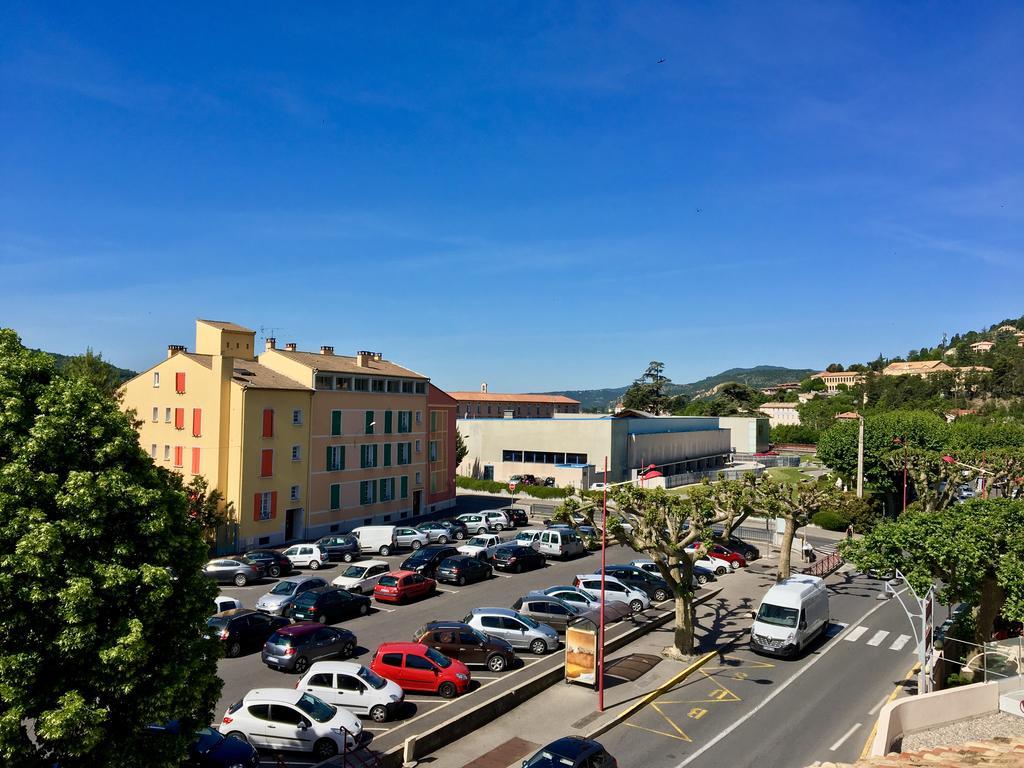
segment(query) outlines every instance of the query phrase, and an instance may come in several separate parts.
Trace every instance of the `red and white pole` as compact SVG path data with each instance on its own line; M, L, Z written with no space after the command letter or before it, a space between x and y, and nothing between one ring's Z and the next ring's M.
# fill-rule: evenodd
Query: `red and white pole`
M598 712L604 712L604 687L603 675L604 665L605 591L607 532L607 498L608 476L608 459L606 455L604 462L604 482L602 508L601 584L599 617L598 640L599 651L597 660L598 704Z

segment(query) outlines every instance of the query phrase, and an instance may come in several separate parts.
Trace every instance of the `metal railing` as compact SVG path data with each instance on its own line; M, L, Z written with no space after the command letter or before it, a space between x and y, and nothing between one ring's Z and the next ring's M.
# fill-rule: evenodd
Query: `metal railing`
M819 557L807 567L803 569L803 573L809 575L823 577L828 576L844 564L844 560L838 551L827 554L823 557Z
M966 671L974 682L984 682L1008 680L1016 677L1018 686L1024 688L1024 640L1021 636L990 641L982 645L958 638L948 636L943 640L942 659L944 664L958 667L962 676ZM957 645L967 648L963 662L950 658L950 653L958 650Z

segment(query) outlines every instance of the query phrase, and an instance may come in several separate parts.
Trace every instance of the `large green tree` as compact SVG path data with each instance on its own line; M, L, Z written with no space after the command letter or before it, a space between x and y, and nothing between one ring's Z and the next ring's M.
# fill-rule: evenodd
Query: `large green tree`
M634 381L623 395L622 404L624 408L659 414L669 411L676 402L666 391L671 384L670 379L664 375L664 364L658 361L651 361L643 375Z
M141 449L131 419L87 377L56 375L50 357L24 349L13 330L0 330L0 606L0 757L5 765L33 768L58 764L63 768L119 765L157 767L178 765L190 730L208 722L221 687L216 674L217 644L202 637L215 589L200 572L208 550L188 515L186 494L177 476L157 468ZM180 719L184 734L154 747L143 732L145 724Z
M86 353L69 358L63 370L64 375L83 378L93 384L98 390L111 397L117 397L120 380L117 369L109 363L103 360L101 353L95 353L91 347L87 347Z
M780 581L790 577L792 547L797 529L810 523L814 515L824 509L840 507L843 502L841 493L829 482L814 483L810 482L791 483L774 481L770 476L766 476L753 487L754 492L751 504L760 516L780 518L785 521L780 550L776 579Z

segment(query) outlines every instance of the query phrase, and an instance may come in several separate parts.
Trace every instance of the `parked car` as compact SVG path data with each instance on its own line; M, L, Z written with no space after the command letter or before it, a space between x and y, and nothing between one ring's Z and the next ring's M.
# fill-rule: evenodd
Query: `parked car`
M266 749L310 752L319 760L326 760L343 751L356 748L362 729L360 721L348 710L328 704L311 694L291 688L263 688L249 691L242 700L229 706L218 728L220 732Z
M503 672L515 662L515 651L510 643L492 634L485 634L465 623L445 621L434 621L428 623L416 631L413 636L413 642L426 645L450 658L458 660L465 664L484 665L492 672Z
M543 595L553 597L578 608L599 615L601 603L600 599L579 588L571 586L553 586L540 591ZM628 605L622 602L606 599L604 605L604 613L606 622L615 622L631 616L631 612ZM531 591L530 595L536 594Z
M397 548L396 535L396 526L390 525L370 525L355 528L352 532L358 540L361 552L375 552L385 557L389 555Z
M559 768L617 768L617 761L604 748L599 742L576 736L567 736L559 739L545 746L527 760L523 760L523 768L551 768L555 766Z
M724 547L743 556L744 559L749 562L756 560L760 557L760 551L756 546L734 536L728 538L720 542Z
M280 628L265 641L261 656L262 660L267 666L284 671L293 671L303 675L312 662L325 658L338 657L349 658L353 656L357 646L356 636L345 628L327 627L315 622L300 622Z
M263 566L264 574L272 578L277 578L283 575L289 574L293 569L293 565L290 559L278 551L269 549L256 549L245 552L244 557L250 561Z
M452 527L444 522L440 521L427 521L417 525L417 530L427 535L430 543L447 544L448 542L456 539L455 533Z
M330 704L341 707L379 723L394 719L404 704L404 692L398 684L382 677L367 667L358 663L341 661L318 661L312 665L296 685L296 689L312 694Z
M342 587L355 594L372 594L374 588L381 575L387 573L391 568L387 562L380 560L365 560L350 565L338 576L332 580L331 585Z
M292 564L296 567L307 567L312 570L316 570L320 568L322 564L330 561L328 553L321 550L316 544L301 544L292 546L285 550L283 554L291 560Z
M456 554L444 559L436 570L436 579L443 582L456 584L462 586L470 582L475 582L489 579L494 575L491 565L476 557L465 555Z
M513 527L510 520L502 510L498 509L486 510L481 512L487 524L489 530L499 533L505 529Z
M330 534L317 540L315 544L322 552L326 552L332 562L352 562L359 557L361 551L359 541L352 534Z
M582 540L575 530L568 528L552 528L547 529L541 533L538 550L546 556L565 559L582 554L586 551Z
M429 538L427 534L421 532L415 528L403 526L395 526L395 543L400 548L416 550L429 543Z
M643 592L654 602L662 602L672 597L672 590L668 583L659 575L655 575L632 565L613 564L605 567L604 571L607 575L612 576L627 586ZM600 568L595 571L596 575L602 572Z
M491 561L496 569L507 570L517 573L527 570L544 567L547 559L538 551L529 546L520 546L513 544L503 544L496 549Z
M463 540L469 537L469 531L465 523L455 518L446 518L437 522L449 526L453 533L453 539L458 540Z
M371 602L368 596L354 594L340 587L324 585L301 593L293 600L288 613L289 617L297 621L314 621L324 624L332 624L344 619L369 614Z
M289 608L296 596L313 589L326 586L327 582L319 576L296 576L278 581L271 590L260 598L254 606L257 610L274 615L286 615Z
M608 599L626 603L633 613L638 613L650 607L650 599L646 593L628 586L612 576L602 576L598 574L578 574L573 581L573 585L578 587L596 597L601 595L602 579L604 583L604 597Z
M275 631L289 624L287 619L280 617L273 617L251 609L232 609L213 615L207 619L207 626L211 636L220 640L223 644L226 657L233 658L239 656L243 651L258 649Z
M419 643L386 642L381 644L375 653L370 666L372 670L383 677L396 683L405 691L435 692L444 698L453 698L468 691L471 681L470 671L463 663L449 658L434 649Z
M735 570L747 565L746 559L742 555L727 548L720 544L710 544L706 547L708 556L729 562L732 569ZM698 541L693 544L698 547L702 546L702 542Z
M401 603L431 595L436 592L436 584L435 580L411 571L399 570L382 575L374 589L374 599L381 602L388 602Z
M263 577L262 566L243 557L236 557L232 558L220 558L211 560L203 567L203 574L219 583L232 583L236 586L243 587L251 581L256 581Z
M439 565L444 559L459 554L455 546L436 544L423 547L407 558L400 564L400 569L411 571L433 578Z
M529 525L529 517L527 511L520 507L500 507L498 511L503 512L509 520L511 527L516 527Z
M184 766L191 768L257 768L260 761L259 753L252 745L240 739L225 736L211 727L205 726L197 730L194 740L187 746L187 756Z
M569 622L581 616L588 618L597 624L599 620L599 612L577 604L568 603L556 597L550 596L536 592L530 592L525 596L517 599L511 606L513 610L517 611L523 616L550 627L559 633L565 633Z
M541 534L543 533L542 529L532 528L528 528L518 532L516 536L512 541L516 544L522 546L529 546L539 551Z
M536 655L541 655L558 649L559 643L558 632L552 627L541 623L528 616L511 609L491 607L473 608L462 620L465 624L485 634L500 638L516 649L528 650Z
M595 482L590 485L589 488L590 491L604 491L609 484L602 482Z
M493 556L496 550L502 543L500 538L495 534L483 534L475 536L458 548L458 553L477 557L484 560L490 560Z
M703 585L716 579L715 571L720 568L723 574L729 570L722 560L717 564L711 563L715 570L711 570L698 564L700 559L693 564L693 574L695 582L699 585ZM630 561L630 565L637 567L655 576L660 577L660 572L656 564L651 559L638 559Z
M724 575L740 567L729 560L715 555L711 555L709 551L705 551L702 556L698 557L694 560L694 566L705 568L712 571L718 576ZM685 551L691 555L701 549L700 543L696 542L687 546Z
M236 598L223 595L218 595L214 600L215 612L217 613L228 610L235 609L240 609L244 607L242 601Z
M467 529L469 535L482 535L487 533L489 529L488 523L482 514L472 513L468 513L457 516L456 520L462 523Z

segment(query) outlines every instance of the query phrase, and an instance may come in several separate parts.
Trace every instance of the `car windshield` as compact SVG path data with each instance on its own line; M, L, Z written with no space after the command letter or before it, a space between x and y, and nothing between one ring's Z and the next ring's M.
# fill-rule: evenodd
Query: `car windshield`
M367 567L358 565L350 565L341 575L342 577L355 578L361 578L367 569Z
M207 753L219 744L225 737L217 731L207 727L203 727L198 730L196 734L195 748L198 753L203 754Z
M412 555L406 560L409 562L415 562L428 561L436 554L436 550L422 549Z
M762 603L757 616L757 621L769 624L790 628L796 628L799 611L797 609Z
M535 537L535 533L522 533L522 532L516 535L516 541L532 541Z
M444 559L440 564L440 569L445 569L458 568L461 562L460 560L455 558L450 557Z
M489 544L486 538L480 537L473 537L467 544L471 546L476 546L485 547Z
M570 768L576 764L572 759L560 756L546 750L542 750L524 763L525 768L562 768L567 766Z
M425 654L430 660L442 668L448 668L451 664L451 660L434 649L428 647Z
M389 586L393 587L398 585L398 581L397 577L390 575L384 575L379 580L378 584L382 586Z
M378 675L367 667L361 666L357 673L358 676L373 688L378 690L384 687L386 683L385 679Z
M519 615L518 618L524 623L532 629L537 629L541 625L536 621L530 617L525 615Z
M276 595L292 595L297 586L297 582L287 581L279 581L269 593Z
M333 718L337 712L337 708L310 694L303 694L296 704L296 706L316 721L322 723L327 722Z

